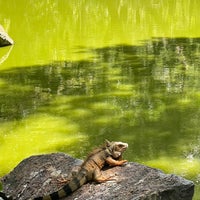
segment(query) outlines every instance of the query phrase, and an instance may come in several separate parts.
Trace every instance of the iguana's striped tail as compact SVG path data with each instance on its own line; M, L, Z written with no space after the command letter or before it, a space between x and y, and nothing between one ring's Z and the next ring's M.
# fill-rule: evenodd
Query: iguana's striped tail
M12 198L11 197L7 197L3 192L0 192L0 200L2 199L5 200L12 200Z
M71 179L73 180L71 180L59 190L50 194L46 195L42 197L37 197L32 200L56 200L60 199L69 195L73 192L79 188L84 184L87 182L87 175L86 177L87 172L84 172L82 169L76 176Z

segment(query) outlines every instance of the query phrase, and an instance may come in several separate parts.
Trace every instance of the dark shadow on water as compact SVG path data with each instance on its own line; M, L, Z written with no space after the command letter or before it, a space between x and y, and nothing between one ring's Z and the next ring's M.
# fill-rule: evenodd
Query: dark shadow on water
M163 154L174 155L174 153L179 151L179 146L192 140L198 137L198 132L200 124L199 116L200 112L199 108L200 96L199 92L200 84L200 38L176 38L172 39L166 38L155 38L150 41L146 41L140 46L132 46L124 45L95 49L89 49L85 50L93 53L96 58L94 61L60 62L56 62L49 65L18 68L0 72L0 122L18 120L20 120L34 113L46 113L63 117L72 122L78 124L82 133L88 136L90 146L96 145L105 138L116 140L126 140L130 145L130 149L127 153L130 158L134 157L134 160L151 159ZM74 147L65 146L60 146L57 150L66 151ZM80 152L79 153L74 146L77 156L84 156Z

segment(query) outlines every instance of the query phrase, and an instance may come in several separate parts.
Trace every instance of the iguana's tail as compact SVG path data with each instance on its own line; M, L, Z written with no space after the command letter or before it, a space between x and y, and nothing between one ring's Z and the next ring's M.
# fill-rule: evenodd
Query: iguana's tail
M69 195L73 192L79 188L84 184L87 182L87 177L85 172L81 170L76 176L65 185L59 190L48 195L40 197L35 198L32 200L57 200L61 198L65 197Z
M1 192L0 193L0 200L2 199L3 200L12 200L12 198L11 197L7 197L5 193Z

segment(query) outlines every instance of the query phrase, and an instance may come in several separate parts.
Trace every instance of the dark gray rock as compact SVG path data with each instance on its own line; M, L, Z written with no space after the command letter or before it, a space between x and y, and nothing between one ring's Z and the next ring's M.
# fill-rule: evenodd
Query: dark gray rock
M136 163L128 163L121 167L115 167L104 169L103 174L105 176L113 175L116 180L98 184L93 182L85 184L71 195L65 198L67 200L81 200L85 199L90 200L101 200L99 199L108 200L112 199L121 200L175 200L192 200L194 190L194 186L193 182L172 174L164 174L162 171L155 169ZM26 200L30 198L50 193L57 190L63 186L57 180L68 177L72 169L78 165L80 165L82 161L71 157L62 153L58 153L56 154L52 154L33 156L24 160L10 173L2 178L3 190L8 196L12 196L16 199L21 200Z
M6 46L14 44L13 40L11 39L9 35L5 32L4 28L0 25L0 47Z

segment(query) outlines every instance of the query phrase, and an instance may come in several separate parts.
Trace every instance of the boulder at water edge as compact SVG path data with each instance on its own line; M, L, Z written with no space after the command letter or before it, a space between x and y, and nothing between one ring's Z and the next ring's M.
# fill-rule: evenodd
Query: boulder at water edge
M11 39L9 35L5 32L4 28L0 25L0 47L6 46L14 44L13 40Z
M194 190L194 186L193 182L173 174L166 174L159 170L152 168L133 162L129 162L123 166L104 169L102 174L105 176L114 176L115 180L99 184L92 182L85 184L71 195L65 198L67 200L81 200L86 199L95 200L99 199L108 200L112 199L119 200L192 200ZM62 187L62 185L58 184L58 180L64 178L68 177L72 169L81 164L82 160L75 159L63 153L55 153L53 154L39 155L30 157L24 160L10 173L2 178L3 191L8 196L12 196L18 200L23 200L51 193Z

